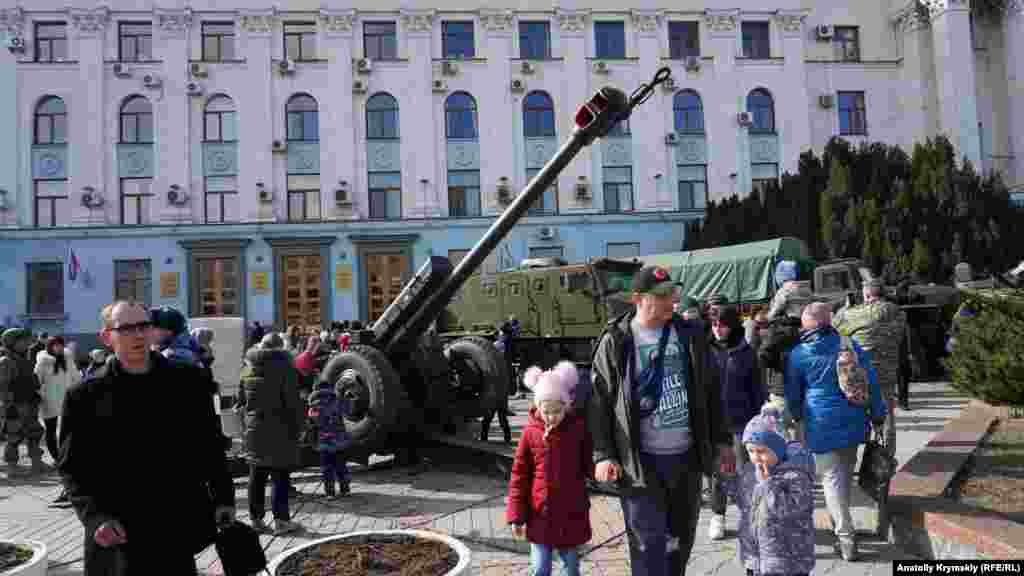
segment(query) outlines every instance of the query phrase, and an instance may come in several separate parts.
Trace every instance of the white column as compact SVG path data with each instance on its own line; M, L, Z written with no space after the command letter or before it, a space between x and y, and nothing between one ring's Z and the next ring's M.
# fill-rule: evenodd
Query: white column
M780 176L783 172L798 173L799 155L812 148L810 123L811 101L807 88L807 76L804 55L804 29L803 24L807 14L802 11L780 11L775 18L781 39L784 62L785 77L793 82L783 90L779 99L785 102L776 101L776 110L785 109L801 111L797 114L790 114L779 123L778 111L776 115L777 129L780 133L779 152L779 170Z
M597 87L592 85L590 63L586 58L586 35L589 31L589 13L584 11L568 11L558 10L557 16L560 38L560 54L564 78L562 100L556 103L556 120L559 124L557 132L562 142L573 129L576 109L588 100ZM568 165L559 178L559 206L566 206L569 211L593 211L600 207L600 167L595 161L594 150L598 145L593 145L582 150L573 162ZM576 200L575 186L582 175L590 185L591 200Z
M359 159L365 157L365 142L353 137L354 125L365 117L365 107L353 105L353 28L355 24L355 11L337 11L321 10L321 22L323 29L323 57L330 61L326 93L330 101L319 99L320 146L321 213L328 219L351 219L368 210L367 199L360 195L351 207L337 207L335 191L341 180L347 181L349 198L355 199L358 191L364 191L366 186L357 186L356 182L365 182L365 168L360 169ZM369 75L360 79L372 84L373 77Z
M966 157L976 168L980 167L980 141L978 131L978 114L976 93L975 58L971 43L969 0L941 0L933 4L932 34L941 121L940 130L947 134L954 146L957 160Z
M649 112L630 116L633 147L633 165L639 187L636 196L638 210L671 210L673 206L672 198L663 193L669 174L665 169L668 154L675 152L663 143L665 134L672 130L672 126L665 126L661 115ZM661 64L659 37L666 32L662 26L664 19L657 11L633 10L632 21L637 39L635 51L641 68L638 74L646 81L654 76ZM651 99L660 99L661 94L653 94Z
M243 54L249 63L245 71L249 77L243 85L257 87L252 93L232 95L237 109L239 140L239 171L237 176L239 199L239 213L244 221L274 221L274 205L280 205L279 210L285 210L286 190L281 189L274 190L276 196L272 205L259 202L256 183L263 182L266 187L273 189L275 161L271 146L274 139L274 127L282 113L275 114L272 87L276 66L270 66L273 55L273 43L281 38L274 33L280 30L277 16L271 11L257 12L242 12L239 22L240 42L238 53Z
M900 103L899 120L905 127L900 144L907 150L911 150L915 142L922 142L928 137L933 135L928 113L930 104L929 78L934 73L928 45L930 33L929 22L921 18L915 7L912 6L897 16L893 24L897 35L897 42L901 43L903 65L900 72L901 91L899 95Z
M1013 157L1010 161L1010 168L1006 176L1010 185L1024 185L1024 2L1018 2L1016 11L1009 12L1006 16L1004 38L1005 49L1004 56L1007 68L1006 85L1008 93L1008 113L1009 155Z
M77 60L79 76L73 100L69 103L69 173L68 192L73 224L101 224L107 221L107 214L117 214L116 191L105 189L108 147L105 136L106 78L104 67L104 35L109 19L109 9L99 8L95 10L68 9L69 29L72 37L70 57ZM105 198L105 204L98 208L86 208L81 203L82 188L90 185Z
M511 93L511 81L513 77L510 64L513 53L512 35L514 20L511 11L482 10L480 21L486 44L483 53L488 60L488 75L495 81L480 85L478 98L480 130L479 143L480 151L481 201L483 213L500 213L505 207L498 202L496 190L499 177L506 177L513 183L520 181L526 176L517 174L516 163L516 146L522 150L523 131L516 131L516 118L522 115L522 100L532 87L529 83L530 77L523 77L527 82L526 91L519 93ZM511 113L495 113L494 107L498 107ZM512 186L513 195L520 191L517 186ZM497 74L491 75L496 68Z
M742 196L749 192L749 185L741 184L749 181L749 143L746 129L739 127L736 118L738 113L746 110L744 84L737 73L735 65L739 47L739 10L709 10L705 11L704 28L706 32L701 48L702 54L714 56L713 81L709 92L701 94L703 104L707 142L709 200L720 200L735 194Z
M192 179L192 139L201 140L202 124L192 124L191 111L194 106L201 110L204 99L194 99L185 93L185 84L189 81L187 69L189 57L188 34L193 18L185 10L157 10L154 19L155 34L159 41L154 44L154 57L164 61L164 71L174 71L163 78L163 88L145 93L153 107L156 133L154 177L152 187L153 196L150 208L151 221L178 222L202 222L204 215L203 178ZM173 206L167 200L167 192L173 184L188 192L190 199L188 207Z
M409 159L411 168L406 168L403 161L402 187L415 186L416 202L414 206L406 208L403 217L442 217L442 197L446 198L446 173L443 163L444 155L437 152L445 146L443 124L443 95L433 91L432 86L434 75L432 40L434 25L434 11L401 11L401 19L404 35L402 45L405 49L404 57L409 59L409 85L419 93L432 95L429 101L425 99L416 103L400 101L401 134L411 133L405 127L415 127L420 130L429 130L428 134L416 134L415 138L404 138L403 147L408 146L409 150L403 149L403 160ZM440 119L441 130L438 134L438 114ZM439 73L437 79L445 79Z
M0 227L10 227L17 226L20 214L22 222L29 223L31 214L29 210L32 195L30 174L25 186L19 186L19 176L24 174L20 167L19 159L25 158L30 153L25 144L31 141L31 135L26 136L19 129L19 121L29 109L19 106L17 83L17 60L25 55L4 50L0 55L0 85L9 88L0 91L0 133L7 134L8 147L5 154L0 155L0 189L5 190L0 199ZM0 11L0 37L5 42L12 37L25 38L24 33L25 14L19 7ZM21 126L27 126L31 131L31 122L22 122Z

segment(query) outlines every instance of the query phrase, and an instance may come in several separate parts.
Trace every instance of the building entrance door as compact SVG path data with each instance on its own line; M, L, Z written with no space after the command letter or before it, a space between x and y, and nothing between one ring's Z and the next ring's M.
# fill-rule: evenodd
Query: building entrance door
M322 315L322 259L320 255L287 255L282 257L284 276L284 285L281 310L283 311L285 326L316 327L321 329Z
M230 257L196 258L196 268L199 280L198 285L198 316L235 316L241 314L240 301L240 277L239 262L237 258Z
M385 310L390 303L399 295L406 279L410 273L410 263L407 255L391 253L379 254L370 253L365 255L365 265L368 295L368 319L370 323L374 322Z

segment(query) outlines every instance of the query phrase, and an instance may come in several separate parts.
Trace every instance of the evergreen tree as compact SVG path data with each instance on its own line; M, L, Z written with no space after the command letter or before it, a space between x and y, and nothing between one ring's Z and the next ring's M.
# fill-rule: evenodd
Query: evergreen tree
M1024 289L1000 291L996 295L964 290L961 294L964 304L978 311L976 316L960 320L952 353L944 362L951 374L954 387L984 401L994 404L1024 405Z

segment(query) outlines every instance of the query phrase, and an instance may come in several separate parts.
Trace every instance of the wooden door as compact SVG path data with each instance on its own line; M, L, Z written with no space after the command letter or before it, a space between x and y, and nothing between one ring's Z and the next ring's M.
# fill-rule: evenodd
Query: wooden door
M199 316L236 316L241 314L240 299L240 276L239 264L237 258L198 258L197 263L199 282Z
M282 299L283 320L286 326L321 327L323 321L322 316L322 260L320 255L288 255L282 257L283 279L284 285Z
M367 254L365 258L367 279L368 303L368 320L372 323L382 314L390 303L399 295L406 279L409 275L410 264L408 256L404 254Z

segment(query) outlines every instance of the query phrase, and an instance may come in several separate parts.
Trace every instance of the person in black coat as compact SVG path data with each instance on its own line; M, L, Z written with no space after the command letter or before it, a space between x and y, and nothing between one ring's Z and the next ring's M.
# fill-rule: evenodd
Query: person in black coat
M214 542L217 522L232 522L235 515L234 487L221 445L216 413L204 389L180 384L201 379L197 368L173 363L148 349L151 327L146 309L134 304L119 301L104 308L101 338L115 355L87 379L68 390L62 412L59 468L68 497L85 530L84 559L86 576L131 575L152 571L157 561L163 574L196 574L194 556ZM139 441L143 442L148 457L137 458Z

